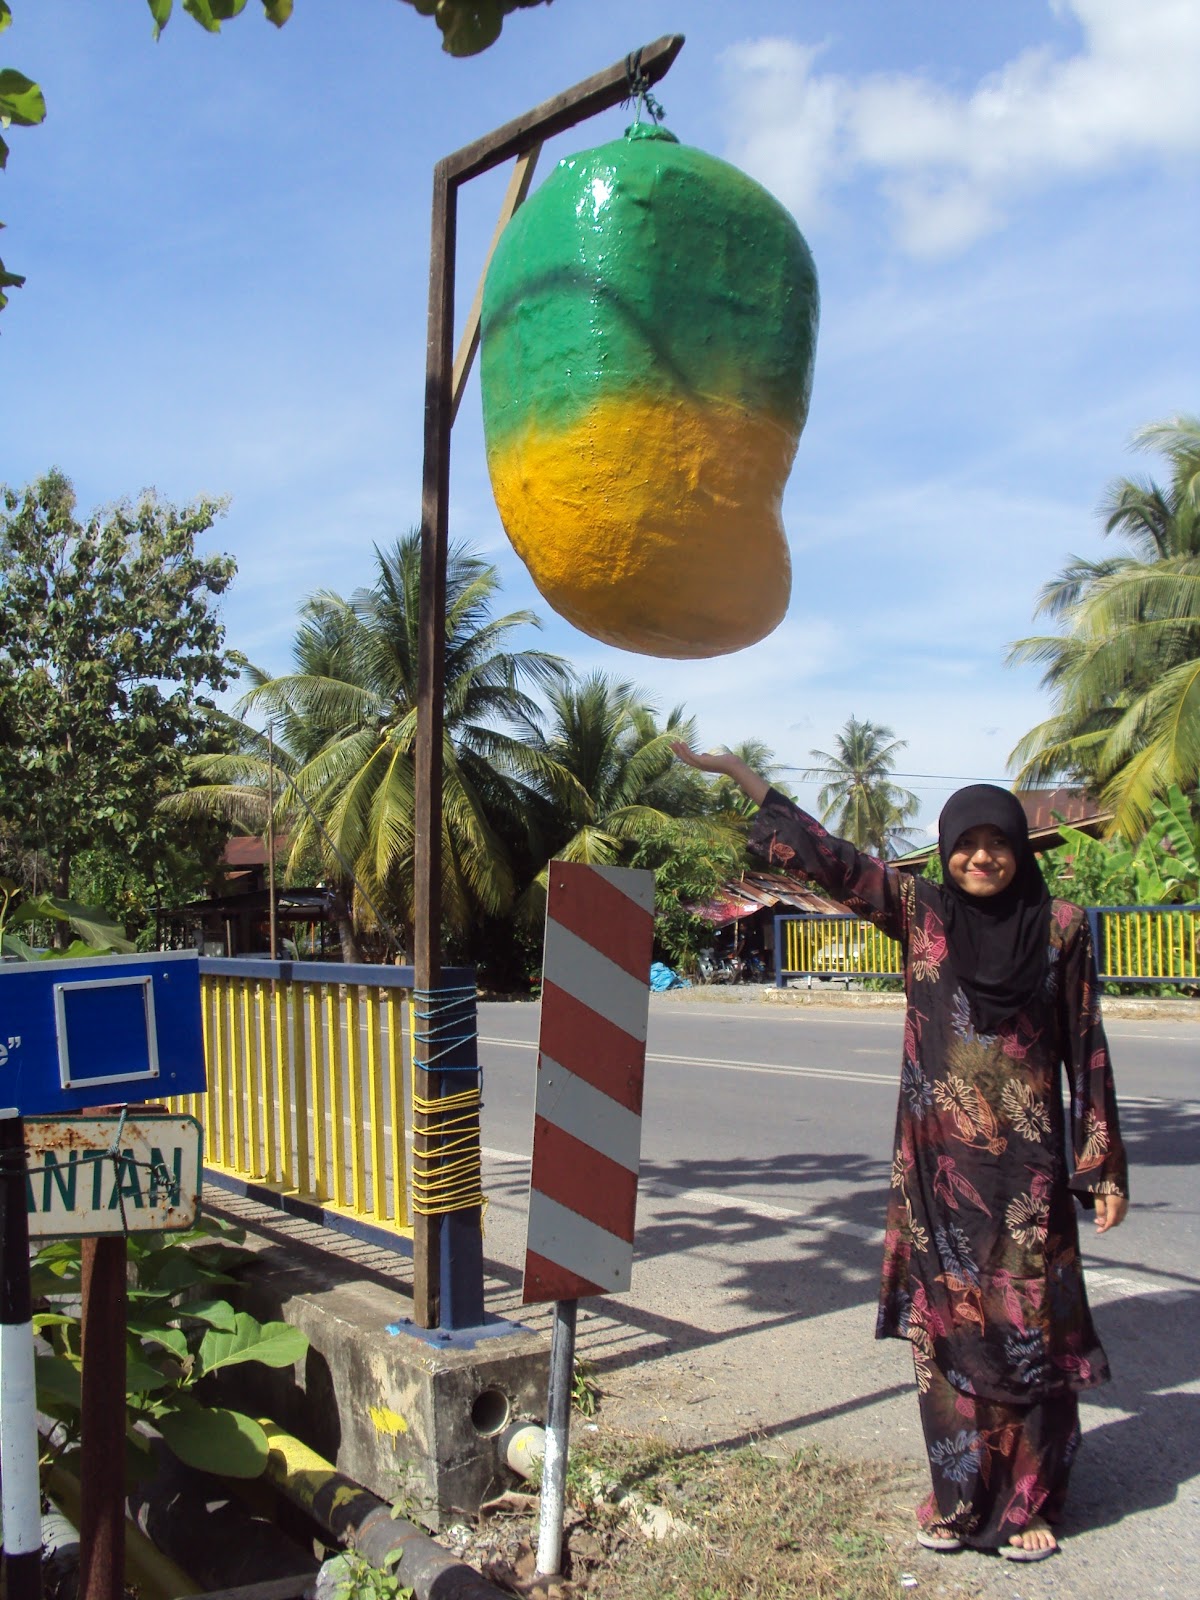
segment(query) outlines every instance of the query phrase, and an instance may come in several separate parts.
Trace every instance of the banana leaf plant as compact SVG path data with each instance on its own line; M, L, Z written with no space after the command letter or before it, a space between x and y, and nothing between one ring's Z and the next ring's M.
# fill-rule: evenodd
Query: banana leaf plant
M235 1281L231 1271L254 1257L240 1245L242 1233L212 1219L203 1219L194 1229L176 1234L129 1235L126 1246L129 1268L126 1362L127 1474L136 1479L154 1470L145 1425L149 1423L181 1461L199 1470L237 1478L257 1478L266 1466L269 1448L265 1432L254 1418L217 1402L210 1379L223 1370L251 1360L269 1368L287 1368L305 1356L309 1342L302 1332L279 1320L262 1323L248 1313L236 1310L226 1294ZM35 1328L46 1348L35 1361L39 1410L60 1424L43 1465L69 1464L78 1456L81 1424L81 1253L79 1240L50 1241L36 1253L32 1265Z
M27 961L43 959L69 959L109 953L132 953L135 947L103 909L85 906L46 894L28 894L9 878L0 878L0 955ZM78 936L65 948L40 950L26 940L18 930L31 931L35 926L48 922L68 923Z

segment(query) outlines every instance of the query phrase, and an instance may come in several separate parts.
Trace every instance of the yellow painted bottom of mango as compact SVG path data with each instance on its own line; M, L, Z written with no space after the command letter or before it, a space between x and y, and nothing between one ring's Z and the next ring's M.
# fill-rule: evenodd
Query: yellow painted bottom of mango
M792 432L771 419L723 404L670 398L602 401L578 424L558 432L530 428L488 454L492 488L505 530L540 591L553 609L585 632L608 643L652 656L696 659L730 653L766 637L784 617L790 594L790 560L781 515L781 498L798 442Z

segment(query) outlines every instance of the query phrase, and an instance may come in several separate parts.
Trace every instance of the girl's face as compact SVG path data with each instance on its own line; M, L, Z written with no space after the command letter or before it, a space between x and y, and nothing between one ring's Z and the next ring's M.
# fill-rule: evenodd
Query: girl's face
M984 897L998 894L1011 883L1016 873L1016 857L1007 836L993 825L982 825L965 830L956 842L948 857L948 867L951 878L958 887L968 894Z

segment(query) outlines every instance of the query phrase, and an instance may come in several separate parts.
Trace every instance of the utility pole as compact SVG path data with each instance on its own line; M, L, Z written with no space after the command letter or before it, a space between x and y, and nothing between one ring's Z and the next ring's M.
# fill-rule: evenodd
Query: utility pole
M269 951L271 960L277 960L277 927L274 823L273 818L274 796L274 755L273 722L268 721L267 727L268 747L268 782L266 836L267 867L269 902Z
M441 981L441 879L446 583L450 434L455 411L470 369L476 332L467 325L456 370L453 346L457 192L463 184L513 158L520 164L505 204L515 211L531 176L530 154L547 139L629 99L665 76L685 42L678 34L663 37L443 159L435 168L433 189L422 504L417 736L415 753L414 990L430 1006ZM453 1275L458 1253L481 1255L479 1207L445 1216L414 1215L414 1319L424 1329L440 1326L444 1266ZM413 1069L422 1072L428 1102L446 1098L450 1075L426 1067L437 1055L428 1029L413 1037ZM436 1161L441 1138L436 1116L414 1116L414 1139L417 1152ZM460 1126L455 1143L461 1155L465 1135ZM474 1144L478 1146L478 1117L475 1113Z

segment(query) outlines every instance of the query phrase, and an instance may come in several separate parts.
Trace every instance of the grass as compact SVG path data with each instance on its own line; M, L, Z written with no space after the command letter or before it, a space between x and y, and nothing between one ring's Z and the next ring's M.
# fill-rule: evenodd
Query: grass
M653 1594L661 1600L741 1600L745 1596L826 1600L895 1600L898 1562L888 1537L898 1540L902 1529L895 1512L885 1511L890 1483L887 1469L870 1464L840 1462L806 1449L788 1460L777 1460L752 1447L733 1451L674 1453L652 1446L632 1449L620 1477L648 1501L662 1506L691 1530L662 1541L630 1540L604 1572L595 1572L587 1590L598 1600L627 1600Z
M911 1485L884 1463L842 1461L812 1447L780 1460L753 1446L735 1450L678 1450L657 1441L611 1438L573 1441L568 1472L567 1593L607 1600L895 1600L912 1535ZM634 1525L639 1513L645 1522L647 1508L661 1508L673 1521L667 1538L652 1539Z

